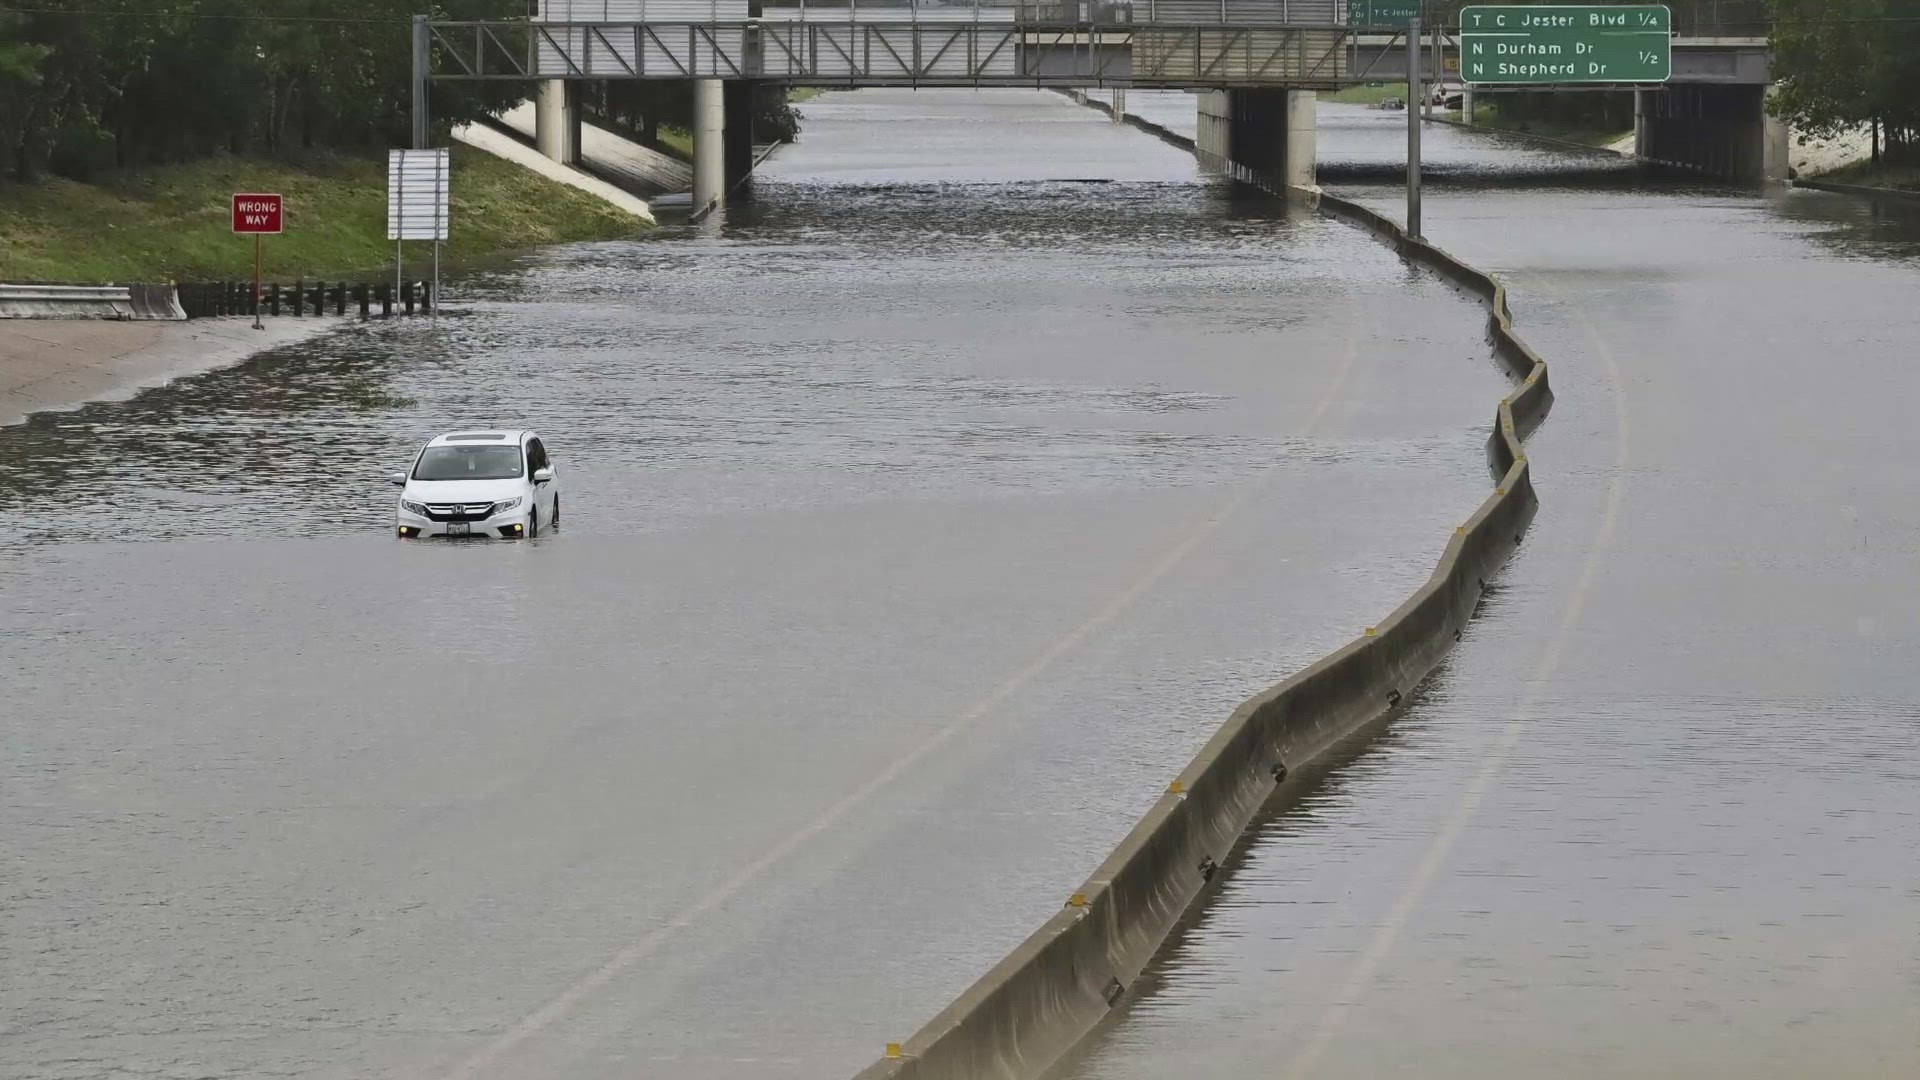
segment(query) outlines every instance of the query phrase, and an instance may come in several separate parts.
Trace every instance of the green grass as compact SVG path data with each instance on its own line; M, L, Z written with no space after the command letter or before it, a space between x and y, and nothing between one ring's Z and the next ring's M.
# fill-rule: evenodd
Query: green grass
M1497 109L1475 108L1477 123L1489 129L1536 135L1598 147L1605 147L1631 134L1633 129L1620 129L1568 121L1532 119L1507 120L1500 116Z
M268 278L363 276L390 265L394 247L385 238L385 156L315 153L273 158L225 157L138 172L93 185L57 180L31 185L0 186L0 280L88 282L245 278L252 274L252 241L230 233L229 195L241 191L281 192L287 200L285 233L265 238ZM648 228L646 223L593 197L471 148L454 147L450 230L442 260L457 265L544 244L635 235Z
M690 132L679 128L662 124L659 128L657 136L660 143L685 161L691 162L693 155L693 138Z
M1920 191L1920 165L1890 165L1884 163L1877 165L1870 161L1862 161L1817 175L1809 174L1806 178L1838 183L1912 191Z

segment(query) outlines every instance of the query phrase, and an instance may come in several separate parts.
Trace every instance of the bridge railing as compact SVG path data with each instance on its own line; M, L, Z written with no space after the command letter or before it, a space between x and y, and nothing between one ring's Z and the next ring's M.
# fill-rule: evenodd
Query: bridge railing
M815 85L1006 85L1335 86L1366 79L1352 61L1353 27L1199 21L1191 23L1016 22L1020 8L982 6L975 17L904 19L884 8L841 17L817 8L763 8L760 18L742 20L601 23L551 22L429 22L431 77L448 80L756 78ZM1078 0L1074 15L1113 14L1100 0ZM1052 3L1025 5L1037 15Z
M1686 38L1765 38L1769 36L1771 25L1767 0L1664 0L1672 10L1675 36Z

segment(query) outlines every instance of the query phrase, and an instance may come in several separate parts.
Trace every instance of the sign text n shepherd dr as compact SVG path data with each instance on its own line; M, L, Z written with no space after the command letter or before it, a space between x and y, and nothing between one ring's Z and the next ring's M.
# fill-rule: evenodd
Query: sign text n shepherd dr
M1665 5L1545 6L1468 6L1460 11L1461 78L1471 84L1658 83L1671 78L1671 12Z

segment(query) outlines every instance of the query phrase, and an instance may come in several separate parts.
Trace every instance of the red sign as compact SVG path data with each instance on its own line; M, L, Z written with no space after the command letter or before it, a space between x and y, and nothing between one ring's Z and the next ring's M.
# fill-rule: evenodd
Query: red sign
M281 194L247 193L237 193L232 196L232 229L234 233L277 234L282 233L283 203Z

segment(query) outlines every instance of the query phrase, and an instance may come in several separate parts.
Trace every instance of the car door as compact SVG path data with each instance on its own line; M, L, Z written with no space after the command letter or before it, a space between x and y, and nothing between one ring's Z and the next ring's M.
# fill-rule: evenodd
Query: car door
M549 482L545 484L535 484L534 489L535 504L539 511L540 519L544 522L552 522L556 483ZM535 470L552 467L544 446L537 436L529 437L526 449L530 480Z

